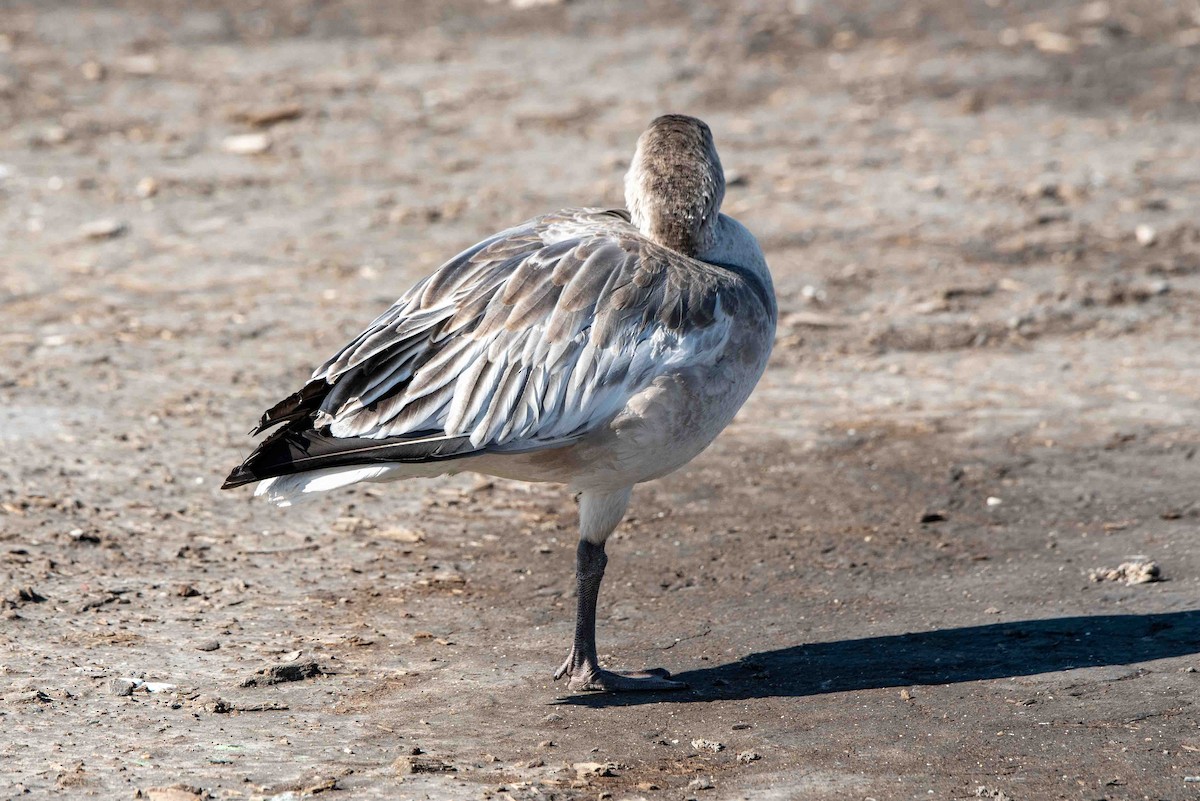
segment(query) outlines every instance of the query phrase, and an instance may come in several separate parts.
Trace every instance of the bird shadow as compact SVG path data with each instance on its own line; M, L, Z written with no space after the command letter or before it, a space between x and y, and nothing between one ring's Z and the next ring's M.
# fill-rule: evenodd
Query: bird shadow
M733 662L676 674L673 678L687 683L689 690L671 692L573 695L559 699L557 703L599 708L670 702L681 703L780 697L798 697L857 690L929 684L947 684L1008 677L1037 675L1078 668L1122 665L1200 653L1200 609L1160 614L1082 616L1020 621L800 645L754 653Z

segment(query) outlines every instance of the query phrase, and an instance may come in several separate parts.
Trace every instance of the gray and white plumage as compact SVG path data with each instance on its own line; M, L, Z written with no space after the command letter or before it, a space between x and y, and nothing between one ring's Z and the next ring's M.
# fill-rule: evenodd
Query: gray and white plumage
M354 483L469 471L525 480L561 482L581 492L581 535L599 548L620 519L633 485L666 474L692 459L728 424L759 379L771 349L777 312L770 276L758 245L743 225L720 213L724 176L707 125L690 117L670 115L656 119L640 139L626 182L626 210L568 209L535 218L471 246L421 281L315 372L303 388L265 413L256 432L281 425L227 480L226 487L260 481L258 493L284 505L300 495Z

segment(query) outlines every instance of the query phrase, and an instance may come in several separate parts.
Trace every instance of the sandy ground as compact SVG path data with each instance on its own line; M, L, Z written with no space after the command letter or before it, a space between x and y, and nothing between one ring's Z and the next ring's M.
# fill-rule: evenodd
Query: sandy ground
M1200 226L1200 8L1188 3L827 2L691 5L580 2L546 8L362 0L129 3L0 2L0 797L203 798L555 799L1185 799L1200 796L1196 694L1200 686L1200 497ZM775 274L783 319L770 371L733 427L686 470L636 491L630 516L613 541L600 618L600 648L614 666L664 665L691 683L690 692L644 696L570 696L549 678L570 644L575 509L564 490L462 477L333 493L314 504L281 511L217 486L253 444L244 434L256 417L427 270L483 234L560 205L620 204L620 180L641 127L667 109L699 114L713 126L731 182L725 207L759 235ZM1136 558L1157 563L1162 581L1134 584L1088 577Z

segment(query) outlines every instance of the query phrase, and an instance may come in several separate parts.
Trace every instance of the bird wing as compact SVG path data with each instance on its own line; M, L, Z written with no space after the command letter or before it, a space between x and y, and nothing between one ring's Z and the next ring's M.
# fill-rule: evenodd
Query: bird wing
M458 255L415 286L314 373L309 384L265 414L257 431L284 421L292 424L278 434L307 430L319 433L321 453L339 450L338 440L357 450L387 443L422 443L442 459L480 451L517 452L560 446L605 423L659 374L716 359L730 333L731 321L746 303L768 304L762 287L732 269L697 261L648 241L618 211L570 210L540 217L496 235Z

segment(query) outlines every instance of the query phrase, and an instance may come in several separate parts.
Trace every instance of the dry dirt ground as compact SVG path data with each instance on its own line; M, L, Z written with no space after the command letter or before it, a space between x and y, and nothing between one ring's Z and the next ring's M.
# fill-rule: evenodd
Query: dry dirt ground
M1200 5L1185 3L831 2L690 5L578 2L553 7L335 0L68 3L0 3L0 797L503 799L1187 799L1199 796L1200 449ZM283 511L217 486L251 446L250 423L417 278L477 237L551 207L620 204L621 176L641 127L663 110L695 112L713 125L731 181L726 208L759 235L775 274L783 319L771 368L734 426L685 471L637 490L629 518L613 541L600 618L600 647L615 666L665 665L692 685L683 694L572 697L549 677L569 647L575 506L563 489L456 478L341 492ZM1157 563L1162 581L1134 584L1088 577L1137 557Z

